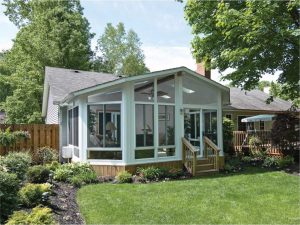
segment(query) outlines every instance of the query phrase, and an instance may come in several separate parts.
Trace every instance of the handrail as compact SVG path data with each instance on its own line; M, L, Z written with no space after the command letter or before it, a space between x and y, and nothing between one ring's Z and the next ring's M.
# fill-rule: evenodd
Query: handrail
M218 166L219 160L219 156L220 148L207 137L205 136L203 137L204 149L204 157L209 159L212 164L214 165L214 169L217 170L219 170L219 164ZM212 156L208 156L208 148L210 148L212 150L213 154Z
M197 149L192 145L191 145L189 141L183 137L182 140L182 155L183 163L187 170L188 170L194 177L196 173L197 155Z

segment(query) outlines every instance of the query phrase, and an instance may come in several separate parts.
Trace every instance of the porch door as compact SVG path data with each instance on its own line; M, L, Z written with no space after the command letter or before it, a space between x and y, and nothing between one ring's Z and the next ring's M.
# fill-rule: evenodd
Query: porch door
M185 109L184 120L184 135L187 140L198 150L198 155L202 154L201 153L201 137L200 128L201 124L200 119L201 119L200 114L200 110L198 109Z

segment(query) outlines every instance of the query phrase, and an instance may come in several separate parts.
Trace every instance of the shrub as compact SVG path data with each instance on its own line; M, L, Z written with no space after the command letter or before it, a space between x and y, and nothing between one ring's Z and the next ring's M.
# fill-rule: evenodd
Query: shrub
M284 168L289 167L289 166L294 164L294 158L291 156L285 156L285 157L278 159L277 164L279 168Z
M179 177L183 175L184 175L183 171L182 169L178 169L172 168L173 169L169 169L167 172L166 177L168 177L174 179Z
M47 183L43 184L34 184L29 183L24 186L24 188L23 186L19 192L20 199L22 204L29 207L35 206L41 203L42 203L42 201L43 193L52 191L51 190L51 185Z
M49 177L50 171L47 167L41 165L37 165L29 168L27 172L27 180L31 183L43 183L47 182L47 181Z
M6 155L6 156L1 158L0 161L0 165L5 166L5 167L9 173L15 173L19 179L23 180L27 171L28 167L29 168L31 161L31 157L29 153L27 152L11 152Z
M156 180L160 178L161 178L162 174L162 169L154 167L149 167L145 168L138 168L137 171L139 175L147 180L151 181Z
M17 206L18 202L18 195L17 195L19 188L19 181L16 174L11 174L6 172L0 171L0 225L7 218Z
M89 164L83 163L72 163L68 164L64 164L59 167L55 172L54 177L55 180L60 181L74 183L75 186L80 184L81 185L88 183L92 183L97 181L97 176L95 172ZM75 177L77 178L72 178Z
M132 181L132 174L131 174L127 171L122 171L118 173L116 177L116 180L120 183L131 183Z
M278 166L278 159L274 157L266 157L264 160L264 161L262 165L264 167L265 167L269 168Z
M253 158L249 156L246 156L242 157L241 161L245 163L251 163L253 159Z
M230 155L234 155L235 151L234 150L232 141L233 139L233 135L234 125L233 121L225 117L223 119L223 144L224 152L229 154Z
M24 211L20 211L14 212L7 222L6 225L25 224L44 224L46 225L55 224L55 221L50 208L46 207L36 206L38 207L33 208L31 213L26 212Z
M48 164L46 164L46 166L50 171L54 172L59 168L61 164L57 161L54 161Z
M224 170L228 172L236 172L241 170L242 169L240 160L238 159L240 158L235 157L233 158L226 159L225 165L224 166Z
M53 149L47 146L44 147L40 148L39 148L35 154L34 160L36 164L43 164L43 165L48 163L52 163L54 161L58 161L58 154L56 149Z

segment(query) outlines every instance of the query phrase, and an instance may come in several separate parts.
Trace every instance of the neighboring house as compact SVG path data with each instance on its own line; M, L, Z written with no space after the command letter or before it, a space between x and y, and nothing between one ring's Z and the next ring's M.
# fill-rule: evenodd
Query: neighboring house
M264 121L247 123L241 122L242 119L248 117L263 114L275 114L282 113L288 110L292 107L292 103L278 98L274 98L273 101L268 104L266 102L267 99L270 98L270 95L262 91L258 90L254 90L248 91L237 88L230 88L230 105L224 107L223 111L223 115L229 119L233 120L234 124L234 131L246 131L246 129L253 130L271 130L272 126L272 121Z
M63 149L72 149L72 161L89 162L100 175L116 175L117 171L125 170L134 171L137 167L153 165L168 167L182 167L183 163L195 174L197 172L201 173L215 171L222 167L224 161L222 129L222 108L230 103L230 89L189 69L182 67L159 71L131 77L122 77L110 74L46 67L42 113L45 118L46 123L60 123L60 146L69 146ZM204 146L209 147L211 154L204 150ZM220 157L218 158L218 148Z
M5 112L0 111L0 124L4 124L5 120Z

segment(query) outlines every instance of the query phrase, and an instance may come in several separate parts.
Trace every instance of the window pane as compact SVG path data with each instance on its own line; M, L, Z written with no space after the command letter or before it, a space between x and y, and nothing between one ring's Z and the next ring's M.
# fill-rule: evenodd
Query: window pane
M78 126L78 121L79 111L79 107L75 107L73 110L73 127L74 135L73 137L74 141L73 145L76 146L78 146L78 131L79 133Z
M118 160L122 160L122 152L120 151L88 151L88 159L103 159Z
M73 143L73 125L72 127L73 121L73 110L71 109L72 110L68 110L68 144L72 145Z
M164 102L171 103L175 103L175 82L174 75L170 75L172 76L165 77L157 80L157 98L158 102Z
M102 105L90 105L88 108L88 147L121 147L121 119L120 108L121 108L120 104L112 104L106 105L100 104Z
M204 130L205 128L205 136L206 136L217 145L217 111L215 110L205 110L204 113L204 117L205 125Z
M101 93L94 95L88 96L88 102L90 103L94 102L94 103L98 102L111 101L121 101L122 99L122 92L116 90L116 91Z
M175 127L174 123L175 119L174 120L175 112L175 107L173 106L169 106L165 105L161 106L161 104L158 108L159 112L158 118L159 122L158 124L159 134L159 146L170 145L174 145L175 141Z
M154 158L154 149L148 149L144 150L135 150L135 159L151 158Z
M175 156L175 148L159 148L158 151L158 157L162 157Z
M149 102L153 102L154 100L154 84L153 80L149 81L144 81L136 83L134 89L135 87L135 101Z
M153 146L153 129L154 123L153 116L154 112L153 105L136 104L135 108L136 126L136 147L147 146Z

